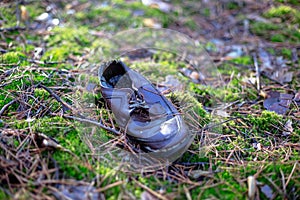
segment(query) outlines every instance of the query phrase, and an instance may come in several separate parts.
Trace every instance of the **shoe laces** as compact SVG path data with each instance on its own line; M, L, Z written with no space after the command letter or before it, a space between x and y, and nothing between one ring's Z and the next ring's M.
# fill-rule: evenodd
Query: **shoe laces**
M149 107L146 103L142 94L139 93L137 89L135 89L134 92L131 97L129 101L129 108L131 111L131 112L138 109L149 109Z

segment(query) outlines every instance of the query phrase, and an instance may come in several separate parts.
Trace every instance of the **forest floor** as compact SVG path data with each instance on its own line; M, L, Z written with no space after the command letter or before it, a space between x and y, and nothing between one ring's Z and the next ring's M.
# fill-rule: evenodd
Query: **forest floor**
M257 1L243 0L200 1L118 0L101 2L80 0L72 1L40 1L23 0L14 2L4 1L0 3L0 190L0 199L191 199L300 199L300 58L300 3L296 0ZM193 124L195 137L190 147L178 160L166 167L160 169L145 171L124 170L122 159L110 155L115 149L125 149L130 141L122 134L117 136L118 128L111 113L105 106L101 97L97 70L105 60L118 57L165 91L170 91L166 95L179 109L189 124ZM174 47L172 53L161 48L115 54L115 34L120 33L124 40L135 39L127 30L144 27L172 29L186 35L197 44L201 54L210 59L207 65L196 68L187 63ZM151 42L159 45L170 42L175 33ZM203 84L199 79L202 74L212 76L213 84Z

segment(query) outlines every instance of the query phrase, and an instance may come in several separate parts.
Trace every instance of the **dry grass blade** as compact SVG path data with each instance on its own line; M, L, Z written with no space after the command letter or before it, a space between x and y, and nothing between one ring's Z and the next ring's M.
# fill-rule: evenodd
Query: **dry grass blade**
M104 186L106 187L100 188L99 188L95 191L99 192L103 192L107 190L117 186L122 185L126 182L124 181L119 181L114 183Z

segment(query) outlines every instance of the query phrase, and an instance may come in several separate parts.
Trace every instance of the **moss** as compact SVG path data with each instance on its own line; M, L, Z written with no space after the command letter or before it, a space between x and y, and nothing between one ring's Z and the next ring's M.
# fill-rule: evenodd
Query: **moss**
M282 116L275 113L276 112L266 111L266 110L262 112L261 116L257 117L254 117L250 115L248 116L249 120L254 127L261 131L270 131L274 132L274 127L279 127L282 121Z
M200 199L243 199L245 194L247 190L247 188L246 184L242 184L235 179L236 175L237 177L237 172L225 171L217 174L218 179L219 181L217 186L209 188L203 189L200 188L192 191L192 197L197 198L199 198L199 194L201 194Z
M299 5L300 4L298 0L276 0L277 2L284 3L288 3L294 5Z
M4 24L3 27L12 27L17 25L17 21L16 16L14 13L14 10L9 8L8 6L1 6L0 9L1 17L0 15L0 20L3 21Z
M49 49L47 49L41 60L48 61L63 61L67 59L70 54L77 55L82 55L84 52L84 47L88 47L91 43L91 39L87 37L88 35L88 29L83 27L79 28L54 27L53 31L53 35L48 38L48 43Z
M251 30L256 34L262 36L266 34L266 32L270 31L274 31L279 30L281 29L280 25L275 24L271 23L257 22L253 22L251 26Z
M287 58L290 59L292 58L292 50L291 49L283 48L281 50L281 54Z
M61 167L59 167L62 173L62 175L66 178L74 178L77 180L89 180L96 175L94 173L91 169L88 168L88 163L85 162L87 161L79 160L78 158L74 158L74 156L66 152L59 151L55 151L53 154L53 157L59 165Z
M267 39L274 42L284 42L288 41L293 42L299 42L300 40L300 34L299 30L294 27L291 27L285 24L263 23L265 22L253 22L250 27L252 32L257 35L262 36Z
M241 57L235 58L231 60L231 61L235 63L244 65L248 65L252 64L252 58L249 56L243 56Z
M300 26L300 11L297 10L287 5L281 5L277 7L273 7L269 9L269 10L265 12L264 16L269 18L273 18L275 17L280 18L285 21L290 21L293 23L298 23Z
M120 2L114 3L110 2L105 5L106 6L94 4L83 11L76 13L75 16L76 21L86 22L83 24L92 24L89 22L96 21L100 21L101 25L102 26L92 27L98 30L114 31L126 29L129 27L134 28L143 27L143 20L146 18L154 18L165 27L172 21L171 16L163 12L158 9L149 7L144 5L138 1L133 2L121 3ZM140 10L144 13L141 15L135 15L132 13L136 10Z
M178 79L184 83L187 80L182 77L183 76L178 76L178 70L179 66L186 65L184 62L177 62L176 59L176 55L172 53L166 52L160 52L153 55L153 61L147 62L142 61L138 62L135 62L130 65L130 67L143 74L148 79L154 83L164 82L166 76L171 75L175 76Z
M270 40L273 42L284 42L286 39L284 35L280 34L275 34L271 36Z
M246 87L241 84L241 80L237 78L233 78L230 83L223 87L215 88L207 86L205 86L193 83L189 83L189 90L195 93L199 102L206 106L212 106L217 104L216 99L223 103L228 102L232 102L238 100L242 98L248 98L248 94L251 94L248 99L252 99L255 98L255 93L253 93L253 89Z
M42 58L42 60L47 61L65 61L67 59L70 54L70 47L66 46L63 46L59 47L51 48L50 50L46 51ZM75 49L73 46L72 51L78 51L78 48L75 47Z
M239 8L239 4L236 2L229 2L227 3L226 4L226 8L230 10L234 10L238 8Z
M6 200L11 199L7 193L5 193L1 188L0 191L0 199L8 199Z
M1 63L6 64L14 64L19 65L24 64L22 65L26 64L26 57L23 53L19 52L8 52L0 56L0 59Z
M190 19L186 21L185 20L184 25L188 27L192 30L196 30L198 27L197 23L194 21L196 20Z
M3 94L3 96L1 93L0 98L0 108L1 108L5 105L9 103L13 100L13 98ZM3 114L4 115L7 113L16 109L16 107L14 107L14 105L10 106Z
M210 10L209 8L204 8L203 11L203 15L207 17L209 17L211 15Z

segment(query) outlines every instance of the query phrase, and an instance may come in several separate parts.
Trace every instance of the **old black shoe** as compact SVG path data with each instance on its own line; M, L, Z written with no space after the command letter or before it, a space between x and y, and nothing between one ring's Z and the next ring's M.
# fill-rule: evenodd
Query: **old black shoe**
M117 123L126 133L129 139L139 144L143 151L149 153L155 157L161 159L165 159L172 162L181 156L189 146L193 138L192 135L184 122L181 115L171 102L159 92L153 84L152 84L140 74L132 70L120 61L112 61L101 66L99 70L99 76L102 95L108 104L114 114Z

